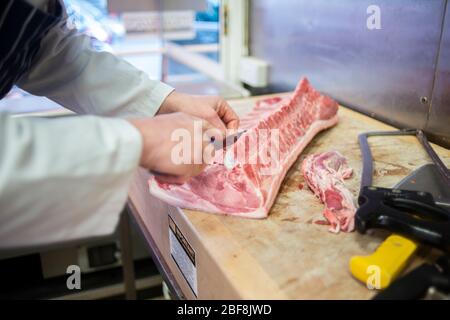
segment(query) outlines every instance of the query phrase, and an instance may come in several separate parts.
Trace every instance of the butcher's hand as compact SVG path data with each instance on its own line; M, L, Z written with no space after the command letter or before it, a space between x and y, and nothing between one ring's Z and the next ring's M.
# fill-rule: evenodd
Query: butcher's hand
M186 182L190 178L201 173L205 166L205 156L206 152L214 152L210 140L211 137L217 138L223 137L225 132L214 128L208 121L186 114L178 112L168 114L158 115L152 118L134 119L127 120L140 132L142 139L142 152L140 160L140 165L153 173L158 181L179 184ZM184 149L180 154L180 148Z
M174 91L164 100L157 114L165 114L175 112L182 112L206 120L213 126L221 130L229 129L233 131L239 128L239 118L237 115L229 105L223 98L216 96L199 96L180 93Z

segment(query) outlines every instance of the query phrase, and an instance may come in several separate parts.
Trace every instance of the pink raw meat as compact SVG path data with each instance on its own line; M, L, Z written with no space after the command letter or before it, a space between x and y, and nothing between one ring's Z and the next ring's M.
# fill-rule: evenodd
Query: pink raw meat
M223 164L211 164L199 175L180 185L161 183L152 177L149 181L150 191L153 195L170 204L179 207L213 213L232 215L250 218L267 218L270 209L273 204L281 184L288 170L303 150L318 132L334 125L338 122L338 104L332 99L317 92L309 83L307 79L302 79L291 97L283 99L276 97L257 102L253 110L246 116L241 119L241 129L247 130L232 147L227 150L226 156L232 160L234 164L233 170L228 170ZM270 136L264 135L265 129L279 129L279 146L274 153L272 149L278 146ZM269 163L263 161L268 157L272 157ZM267 170L273 167L277 170Z
M353 194L345 187L344 180L352 176L352 169L348 166L346 158L336 151L331 151L323 153L309 156L305 158L302 164L302 172L309 187L320 200L326 205L323 214L331 226L329 231L337 233L341 230L347 232L353 231L354 227L354 217L356 209Z

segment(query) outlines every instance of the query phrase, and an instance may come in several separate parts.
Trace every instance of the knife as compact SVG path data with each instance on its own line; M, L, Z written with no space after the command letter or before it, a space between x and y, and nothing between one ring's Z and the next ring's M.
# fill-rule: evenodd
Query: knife
M213 138L212 137L211 142L214 146L214 149L217 150L226 149L224 148L232 145L238 140L240 136L246 132L246 130L243 130L227 136L224 140L216 140Z

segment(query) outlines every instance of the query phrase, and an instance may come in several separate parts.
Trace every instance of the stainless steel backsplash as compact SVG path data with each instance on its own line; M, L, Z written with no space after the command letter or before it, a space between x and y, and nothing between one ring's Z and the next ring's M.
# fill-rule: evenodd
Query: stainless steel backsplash
M250 5L250 54L270 62L270 86L276 91L293 89L300 77L307 76L316 88L331 96L343 104L399 127L410 127L426 129L439 144L450 146L450 15L446 0L379 0L375 1L357 0L276 0L251 0ZM367 26L368 13L367 8L375 3L380 9L381 29L370 30Z

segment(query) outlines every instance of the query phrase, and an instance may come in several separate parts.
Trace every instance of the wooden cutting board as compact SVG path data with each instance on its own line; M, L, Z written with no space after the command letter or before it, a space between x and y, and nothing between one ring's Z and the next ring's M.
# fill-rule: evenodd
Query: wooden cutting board
M353 279L349 271L348 262L353 255L364 255L372 253L389 232L378 232L368 235L361 235L356 232L333 234L327 231L328 227L311 223L314 219L321 216L323 206L307 187L300 172L300 164L306 155L332 150L337 150L347 157L349 164L354 170L354 176L346 182L348 187L356 197L358 195L361 171L361 157L357 139L358 133L375 130L394 130L392 127L344 107L340 107L339 114L340 120L338 125L316 136L289 171L283 183L278 196L268 218L263 220L253 220L178 209L196 234L215 265L221 269L238 295L243 298L335 299L367 299L374 295L374 291L369 290L362 284ZM416 168L431 161L415 137L375 137L369 139L375 161L374 168L374 185L391 187ZM232 101L230 103L240 116L249 112L259 97ZM450 167L450 150L435 146L436 151L446 164ZM429 254L426 249L419 255L423 257ZM415 265L421 260L416 258Z

